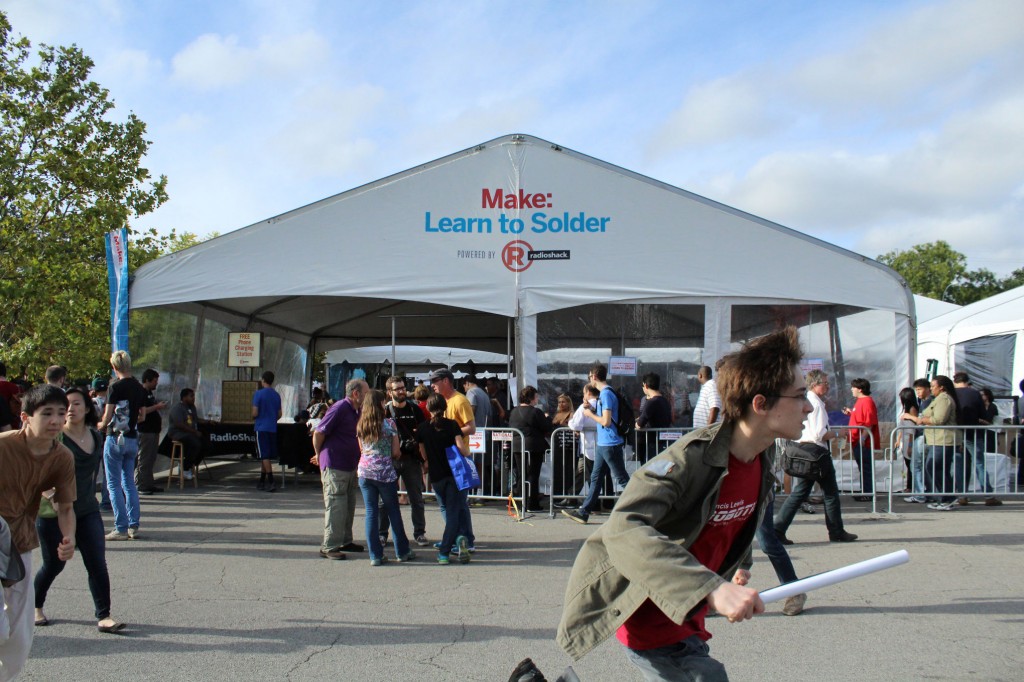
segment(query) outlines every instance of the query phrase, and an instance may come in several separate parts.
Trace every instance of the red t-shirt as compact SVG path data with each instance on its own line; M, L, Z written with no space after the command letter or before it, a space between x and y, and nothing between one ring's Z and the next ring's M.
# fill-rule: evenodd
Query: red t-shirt
M861 396L855 403L854 407L849 416L849 426L863 426L868 427L874 439L874 449L882 448L878 422L877 408L873 399L868 396ZM860 444L866 446L870 444L869 434L863 431L857 431Z
M755 511L761 483L761 457L756 457L752 462L744 463L730 455L727 475L722 484L714 514L688 551L703 565L717 572L736 539ZM705 602L690 619L680 624L674 623L648 598L617 631L617 637L622 644L635 650L648 650L675 644L695 634L706 642L712 636L705 628L705 617L708 607Z

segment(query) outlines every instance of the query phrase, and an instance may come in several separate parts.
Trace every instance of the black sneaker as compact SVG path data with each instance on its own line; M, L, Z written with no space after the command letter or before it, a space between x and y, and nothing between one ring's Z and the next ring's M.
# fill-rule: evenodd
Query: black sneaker
M561 513L567 517L579 523L584 525L588 523L589 515L579 509L567 510L562 509Z
M786 537L785 533L775 530L775 534L778 540L784 545L792 545L795 543Z
M845 530L834 534L829 537L830 542L852 542L858 539L858 535L847 532Z
M546 682L546 679L530 658L526 658L517 665L510 676L509 682Z

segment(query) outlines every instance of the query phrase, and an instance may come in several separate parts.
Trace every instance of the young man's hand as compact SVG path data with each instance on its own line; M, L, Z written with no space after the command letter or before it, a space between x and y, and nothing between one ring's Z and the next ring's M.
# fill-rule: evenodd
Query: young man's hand
M71 537L64 536L58 546L57 551L58 558L62 561L66 562L72 560L74 553L75 545Z
M732 579L732 582L737 585L744 586L748 584L750 579L751 575L749 571L741 568L737 570Z
M731 622L736 622L752 618L753 616L764 612L765 606L756 590L739 585L734 582L729 582L721 585L708 595L707 600L709 606Z

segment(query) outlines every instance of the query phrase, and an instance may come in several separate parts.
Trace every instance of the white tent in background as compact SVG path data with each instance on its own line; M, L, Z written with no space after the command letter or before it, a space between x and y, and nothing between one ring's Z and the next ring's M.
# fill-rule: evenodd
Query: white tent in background
M988 386L997 395L1009 395L1014 392L1020 379L1024 377L1024 287L1018 287L933 318L919 325L918 334L918 372L923 377L929 360L938 361L938 373L950 375L958 371L966 371L976 386Z
M136 274L129 294L132 312L159 311L192 316L193 338L173 363L194 376L224 362L216 355L224 329L262 332L300 349L308 372L315 353L344 348L394 344L469 348L503 353L511 349L520 383L536 383L539 352L588 347L623 355L627 348L678 348L710 365L738 343L786 324L825 329L807 342L810 352L839 374L869 372L885 386L902 386L911 375L914 341L914 301L903 279L875 261L771 222L534 137L510 134L224 235L146 264ZM147 321L149 332L133 343L159 347L158 331L174 325ZM274 347L274 367L300 356ZM408 276L394 275L396 265L407 269Z
M957 304L941 301L915 294L914 297L918 327L920 330L922 323L960 308Z

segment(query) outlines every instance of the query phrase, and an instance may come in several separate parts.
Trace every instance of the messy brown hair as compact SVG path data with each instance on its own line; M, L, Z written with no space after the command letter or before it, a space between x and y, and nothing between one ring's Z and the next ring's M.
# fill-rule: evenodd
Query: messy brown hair
M761 395L766 398L766 407L770 409L776 402L779 396L794 380L794 366L800 362L802 353L796 328L789 326L781 330L758 338L746 343L742 349L724 357L717 382L717 387L723 403L723 420L734 421L743 417L751 407L754 396Z

